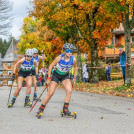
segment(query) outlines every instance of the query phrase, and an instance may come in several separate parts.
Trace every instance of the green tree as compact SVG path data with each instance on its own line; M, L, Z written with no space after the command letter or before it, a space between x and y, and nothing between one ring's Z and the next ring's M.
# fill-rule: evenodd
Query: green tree
M10 46L11 40L10 38L9 41L5 40L4 41L1 37L0 39L0 52L2 56L2 59L4 57L6 53L9 46Z

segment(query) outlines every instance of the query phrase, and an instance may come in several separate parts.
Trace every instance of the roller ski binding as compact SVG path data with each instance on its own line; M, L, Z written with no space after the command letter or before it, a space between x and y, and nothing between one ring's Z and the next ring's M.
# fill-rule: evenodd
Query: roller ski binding
M9 108L13 107L14 103L15 103L16 99L12 99L11 102L10 104L9 102L8 108Z
M43 109L40 107L36 115L37 118L40 119L44 110L45 109Z
M24 108L25 107L27 106L31 108L32 107L32 103L30 101L30 97L26 97L24 104Z
M41 99L37 97L37 93L34 93L33 101L39 100L37 101L41 102Z
M33 101L39 100L37 101L41 102L41 99L34 96L33 99Z
M66 109L63 111L62 109L61 113L61 117L65 117L63 116L70 117L74 117L75 120L77 117L76 111L75 113L74 111L72 115L71 112L67 109Z

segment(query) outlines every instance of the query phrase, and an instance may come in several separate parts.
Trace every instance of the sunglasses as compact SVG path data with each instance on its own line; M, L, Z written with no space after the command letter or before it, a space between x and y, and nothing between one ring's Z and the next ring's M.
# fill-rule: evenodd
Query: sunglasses
M68 53L72 53L74 51L70 50L67 50L64 52Z
M27 55L28 58L32 58L32 56Z

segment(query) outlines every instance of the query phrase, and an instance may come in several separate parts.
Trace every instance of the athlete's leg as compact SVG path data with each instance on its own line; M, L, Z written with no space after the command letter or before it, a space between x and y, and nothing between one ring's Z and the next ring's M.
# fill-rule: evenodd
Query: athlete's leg
M14 97L17 97L18 96L20 91L22 87L23 79L25 79L21 76L19 76L17 82L17 88L14 93Z
M26 94L29 95L31 94L31 90L32 82L32 77L31 76L27 76L26 79L26 83L27 87Z
M48 93L43 100L42 104L44 105L48 105L47 104L52 96L53 96L54 93L58 84L57 82L53 81L51 81L49 88Z
M34 75L32 75L32 77L34 88L34 93L37 93L37 83L36 76Z
M66 91L66 95L65 100L64 102L69 103L71 98L72 89L72 85L70 79L66 79L62 81L62 85L63 85Z
M30 101L31 88L32 84L32 76L27 76L26 79L27 88L26 93L25 101L24 106L31 106L32 105Z
M53 95L55 91L58 84L57 82L53 81L51 81L49 88L48 94L47 94L43 100L42 104L41 105L38 110L37 115L37 116L41 116L43 112L45 107L49 101L50 99Z
M64 102L63 110L64 114L70 115L72 113L68 110L70 99L71 99L72 87L71 80L70 79L66 79L62 81L62 83L66 91L66 96Z
M9 107L12 107L14 104L18 95L19 95L19 93L21 90L23 81L23 77L21 76L19 76L18 79L17 85L17 89L15 91L13 95L13 97L10 104L9 103Z

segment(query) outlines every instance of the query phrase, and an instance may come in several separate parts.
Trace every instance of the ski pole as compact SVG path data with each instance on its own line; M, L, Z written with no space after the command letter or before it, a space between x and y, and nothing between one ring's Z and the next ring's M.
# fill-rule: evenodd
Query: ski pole
M46 85L45 89L43 91L40 95L39 97L34 104L30 110L29 113L30 115L30 113L36 104L43 94L46 89L47 89L48 85Z
M11 95L12 85L11 86L9 96L7 105L9 105L10 95Z
M32 105L33 105L33 101L34 101L34 94L33 95ZM34 92L35 93L35 92Z

